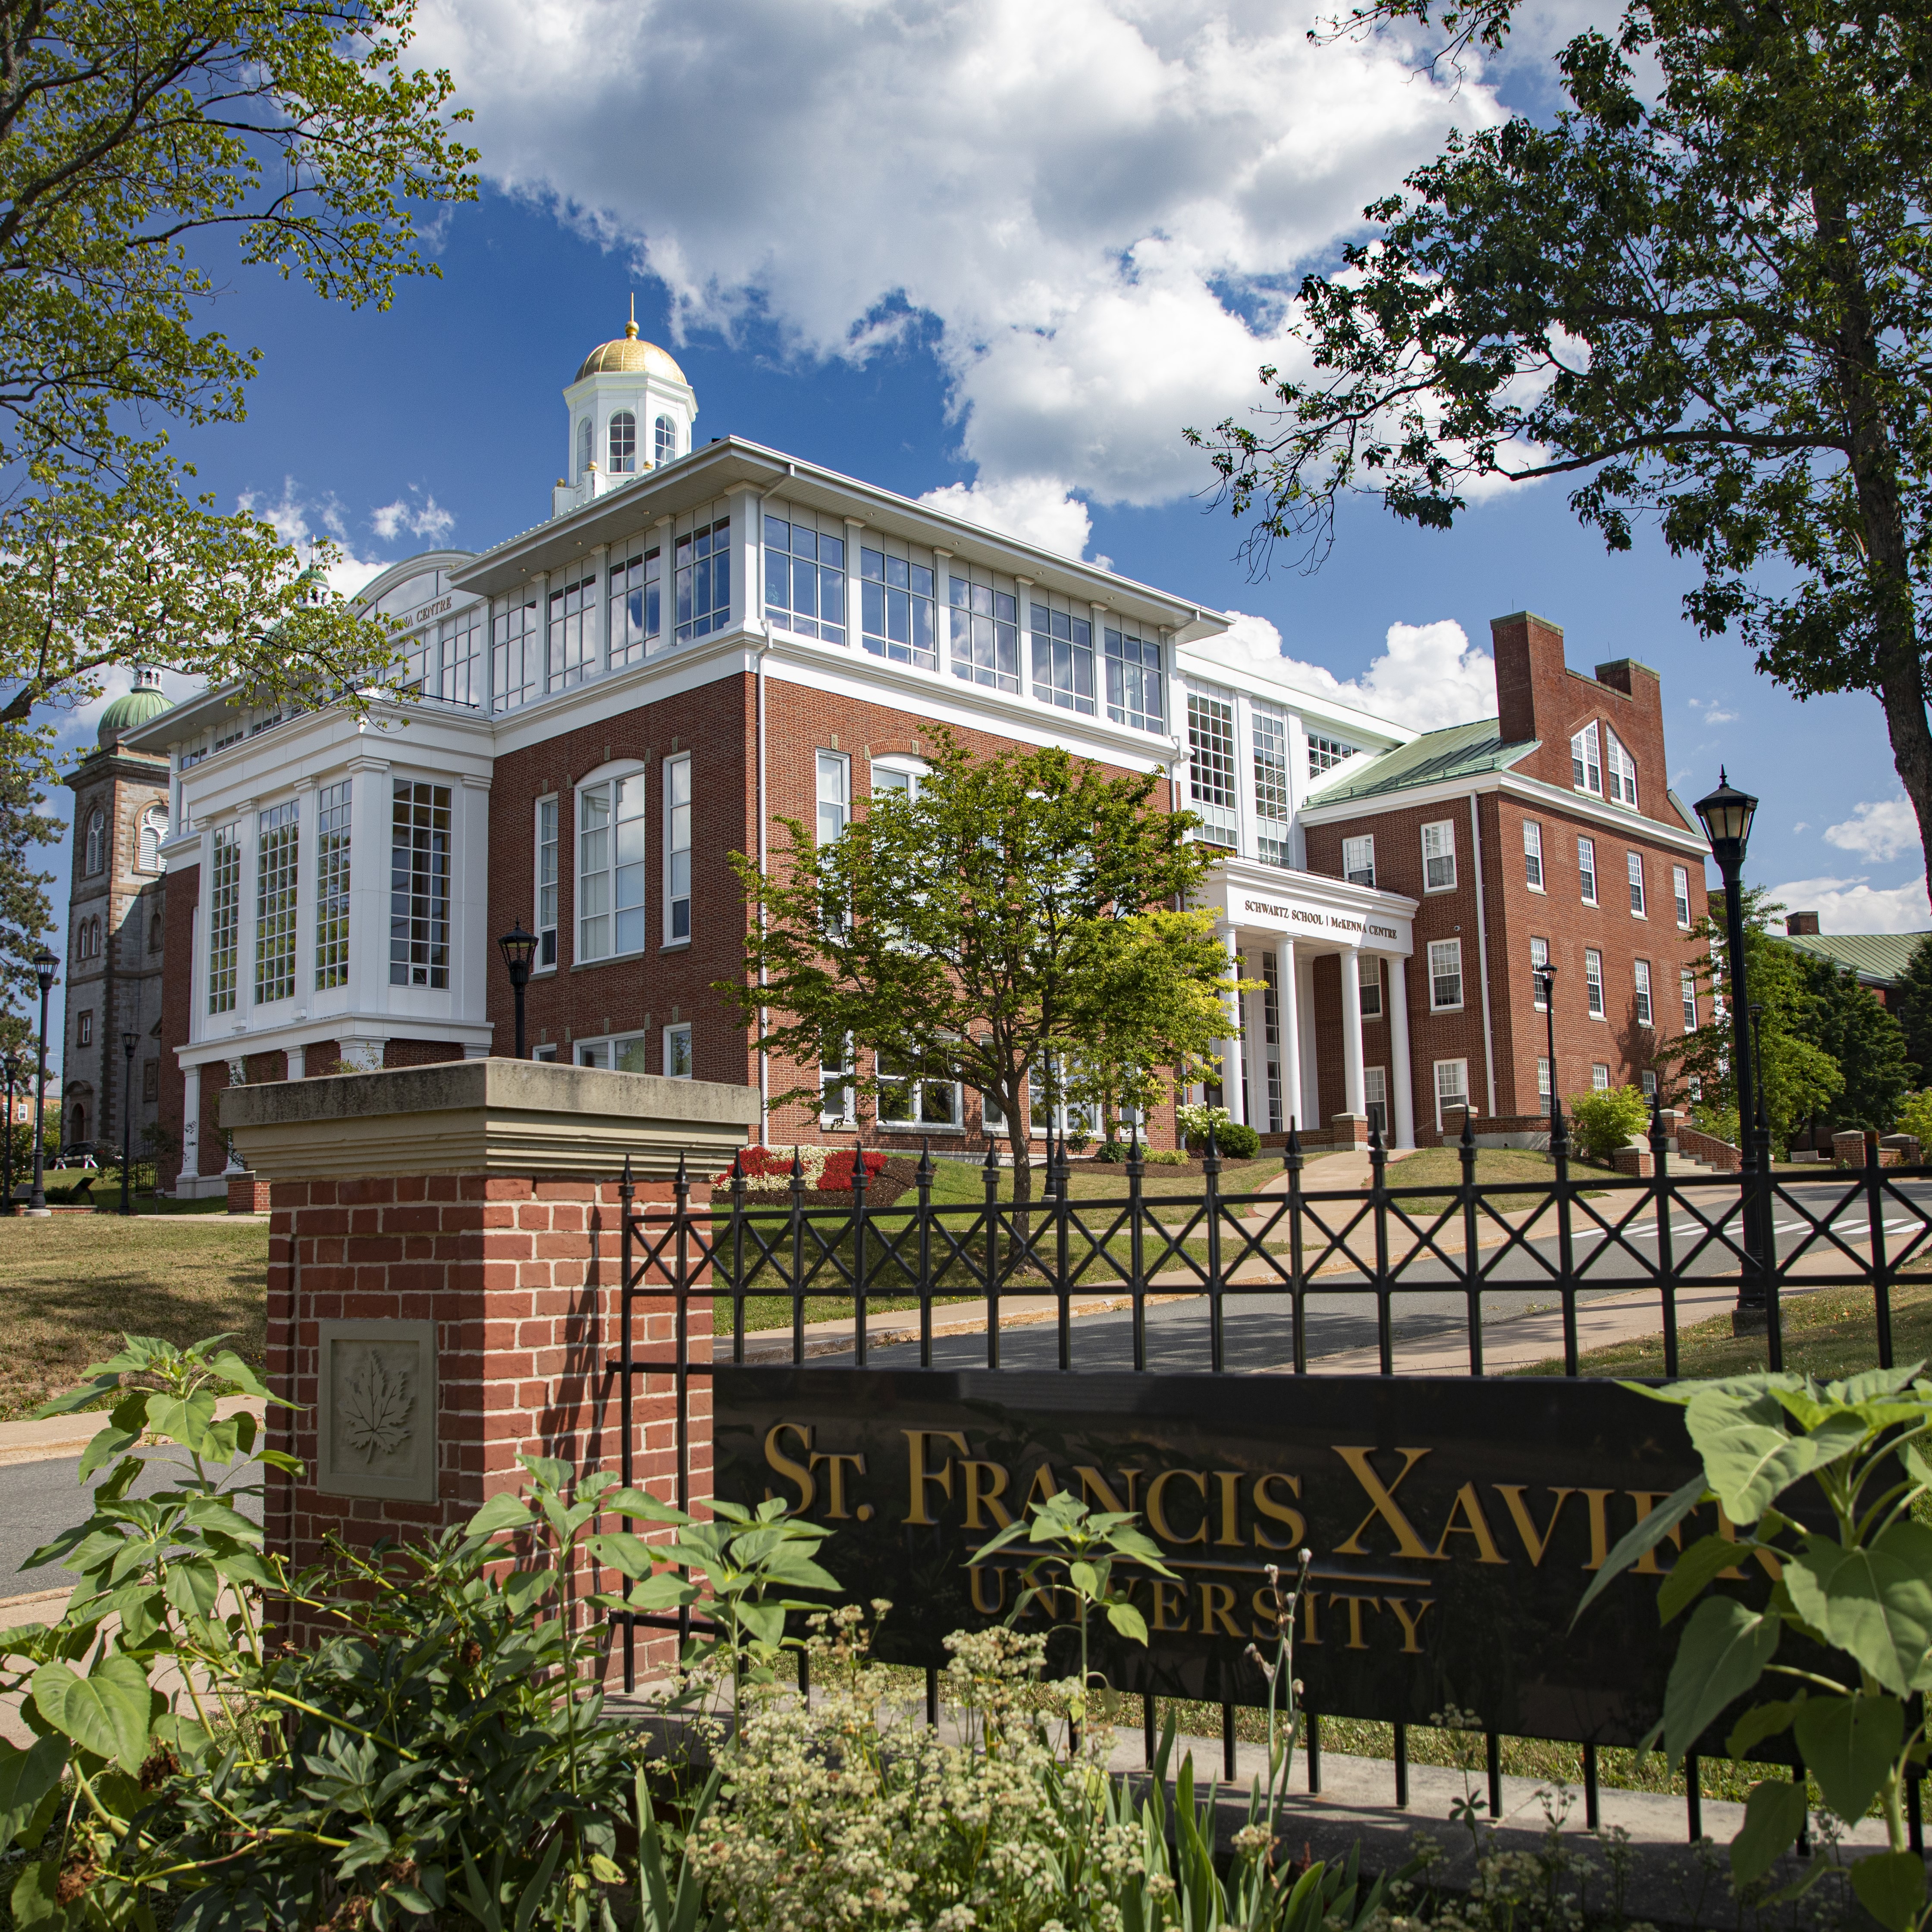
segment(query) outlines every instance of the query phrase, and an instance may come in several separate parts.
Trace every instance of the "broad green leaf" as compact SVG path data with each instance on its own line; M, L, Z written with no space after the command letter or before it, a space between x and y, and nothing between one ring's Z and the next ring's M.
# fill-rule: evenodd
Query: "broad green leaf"
M521 1453L518 1460L538 1484L554 1491L561 1491L568 1486L574 1473L572 1465L563 1460Z
M1858 1900L1888 1932L1908 1932L1916 1923L1924 1905L1925 1872L1923 1858L1916 1853L1886 1852L1860 1859L1850 1868L1852 1886Z
M674 1571L666 1570L640 1581L622 1596L626 1606L652 1610L676 1607L698 1600L701 1593L694 1585Z
M208 1363L211 1370L233 1385L233 1392L260 1398L269 1396L271 1392L245 1361L232 1351L224 1350Z
M482 1507L472 1516L466 1526L466 1534L473 1537L490 1536L502 1532L520 1530L529 1527L533 1520L532 1511L518 1495L505 1491L488 1498Z
M1108 1604L1107 1612L1108 1619L1112 1628L1124 1636L1145 1646L1148 1640L1147 1626L1140 1611L1124 1602Z
M1777 1652L1782 1624L1767 1612L1749 1610L1732 1598L1708 1598L1700 1604L1684 1631L1668 1680L1664 1702L1664 1727L1668 1760L1673 1767L1696 1746L1706 1729L1731 1702L1750 1689Z
M626 1883L627 1874L615 1862L602 1852L592 1852L589 1862L592 1875L598 1882L608 1885Z
M643 1538L629 1532L615 1532L592 1535L585 1539L585 1546L596 1559L629 1578L647 1577L666 1562L670 1553L668 1546L648 1544Z
M63 1395L44 1402L32 1412L30 1420L50 1419L88 1408L104 1395L115 1391L118 1387L118 1374L94 1375L87 1382Z
M1802 1784L1772 1779L1754 1785L1747 1798L1745 1821L1731 1844L1731 1862L1734 1881L1746 1885L1764 1876L1780 1856L1792 1846L1807 1819L1806 1787Z
M1826 1806L1841 1819L1854 1824L1863 1817L1898 1759L1905 1731L1904 1708L1895 1698L1858 1696L1812 1696L1795 1718L1795 1733L1804 1764L1818 1785Z
M760 1604L746 1601L739 1604L737 1614L744 1627L763 1642L776 1645L782 1640L784 1634L784 1611L782 1606L775 1604Z
M192 1558L173 1562L167 1567L165 1588L168 1601L185 1615L206 1616L212 1613L220 1598L221 1579L212 1562Z
M58 1904L56 1892L60 1871L59 1861L52 1860L26 1865L15 1882L10 1898L15 1924L22 1928L42 1922L57 1922L66 1917L65 1910Z
M1599 1593L1658 1545L1704 1499L1708 1486L1701 1474L1687 1483L1643 1519L1612 1550L1586 1589L1572 1618L1571 1628Z
M1804 1700L1802 1693L1797 1699L1788 1701L1776 1701L1755 1706L1748 1710L1733 1727L1725 1746L1728 1754L1734 1759L1744 1759L1760 1742L1787 1729Z
M1714 1532L1699 1539L1679 1556L1659 1590L1658 1607L1660 1623L1668 1624L1723 1570L1736 1566L1741 1554L1738 1544Z
M1074 1588L1090 1600L1102 1594L1102 1587L1099 1575L1093 1564L1076 1559L1067 1565L1068 1580Z
M978 1547L969 1560L969 1564L976 1564L1015 1542L1027 1538L1030 1525L1022 1520L1011 1523Z
M1802 1478L1849 1453L1864 1439L1865 1427L1855 1414L1831 1415L1814 1432L1793 1435L1786 1426L1784 1412L1773 1395L1762 1392L1748 1402L1720 1387L1692 1399L1686 1410L1686 1424L1703 1464L1705 1478L1732 1522L1744 1528L1754 1523L1769 1504Z
M132 1658L114 1655L96 1660L84 1678L64 1663L55 1660L41 1666L32 1679L31 1690L34 1708L48 1724L88 1751L137 1770L146 1754L151 1710L150 1690L146 1672Z
M1932 1642L1932 1531L1907 1519L1892 1522L1866 1548L1848 1550L1823 1536L1808 1535L1804 1552L1787 1561L1782 1580L1796 1612L1832 1645L1846 1652L1886 1688L1901 1696L1932 1682L1927 1654Z
M29 1748L20 1749L0 1742L0 1852L7 1850L24 1828L44 1796L59 1784L68 1756L68 1740L58 1735L38 1738Z
M148 1432L199 1454L210 1454L216 1448L210 1433L214 1418L215 1397L203 1392L184 1399L163 1394L152 1399L148 1408Z
M85 1448L79 1466L76 1479L83 1485L98 1470L115 1458L127 1451L140 1440L140 1432L121 1430L110 1424L97 1431Z

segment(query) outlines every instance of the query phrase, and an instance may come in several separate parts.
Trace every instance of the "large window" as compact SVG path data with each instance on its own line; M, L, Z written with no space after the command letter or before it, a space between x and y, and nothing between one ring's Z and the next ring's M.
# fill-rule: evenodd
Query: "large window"
M1035 602L1030 607L1031 665L1034 696L1041 701L1090 716L1096 712L1096 689L1090 622Z
M1647 917L1647 904L1643 860L1641 854L1630 851L1626 856L1630 912L1634 916Z
M217 827L212 836L210 868L208 927L208 1012L215 1015L236 1010L241 873L239 828L234 824Z
M958 678L1016 693L1019 690L1017 604L1015 598L986 585L954 577L949 579L950 619L949 648L952 673Z
M1342 867L1343 876L1348 882L1373 889L1376 884L1374 836L1365 835L1342 840Z
M1428 950L1432 1011L1459 1010L1463 1004L1463 986L1460 940L1454 939L1430 942Z
M878 1115L881 1126L931 1129L955 1129L962 1124L960 1088L955 1075L936 1060L917 1065L898 1062L882 1054L878 1061Z
M542 673L542 641L536 603L533 600L512 604L496 614L492 621L492 642L494 709L499 714L532 702L541 692Z
M258 1004L293 995L295 989L296 928L298 869L298 804L292 800L258 813L257 878L254 998Z
M1160 644L1126 631L1107 628L1104 631L1107 711L1110 721L1148 731L1164 731L1166 728Z
M1680 990L1683 1024L1686 1033L1696 1030L1698 1025L1696 976L1694 971L1685 968L1680 971Z
M1334 737L1311 734L1307 737L1309 775L1312 779L1354 755L1356 748Z
M846 545L842 538L821 534L812 526L766 515L764 529L764 569L766 615L776 624L798 634L842 646L846 642Z
M646 846L647 776L641 772L584 786L578 793L577 962L586 962L643 952L646 945L647 874Z
M1426 893L1453 890L1456 884L1454 822L1450 820L1425 824L1420 828Z
M539 968L556 967L559 960L560 832L559 800L554 796L538 800L536 806L536 844L535 914L538 943L535 963Z
M1573 788L1601 796L1603 789L1598 728L1594 722L1572 736Z
M1609 783L1608 797L1634 809L1637 805L1636 767L1634 758L1615 734L1606 726L1604 732Z
M1237 800L1233 705L1228 700L1190 692L1187 698L1191 808L1203 820L1203 835L1211 842L1232 848L1237 843Z
M1688 930L1691 923L1691 909L1688 868L1676 866L1672 872L1674 905L1676 922L1680 928Z
M591 466L593 449L594 425L587 416L578 422L577 436L577 480L580 482Z
M674 459L677 454L676 430L671 418L662 415L656 419L654 428L655 462L661 466Z
M608 468L613 474L633 474L637 468L637 437L635 416L630 410L614 412L610 420L608 433Z
M937 629L934 574L930 568L872 548L861 548L862 642L873 655L932 670L937 669Z
M662 642L662 561L660 550L655 546L611 566L608 572L609 658L611 667L639 662Z
M160 805L150 806L142 813L137 826L136 842L137 870L152 874L161 869L160 846L167 836L168 818L166 808Z
M1544 976L1544 970L1548 967L1550 956L1549 942L1546 938L1532 936L1529 941L1532 981L1533 1009L1539 1012L1547 1010L1546 995L1547 982Z
M1368 1126L1386 1138L1389 1131L1386 1069L1379 1065L1364 1068L1364 1111Z
M320 788L316 795L316 898L315 984L317 991L348 984L351 862L352 780L345 781Z
M691 758L687 755L666 760L664 766L664 933L666 944L688 940L692 928L692 773Z
M676 539L674 551L676 642L689 641L725 628L730 619L730 520L726 518Z
M688 1080L694 1077L692 1024L687 1022L667 1026L664 1030L663 1072L666 1078Z
M1584 955L1587 1012L1592 1018L1603 1018L1606 1015L1602 955L1597 949L1586 949Z
M451 788L418 781L394 781L392 802L390 980L392 985L443 990L449 985L451 836Z
M1540 892L1544 890L1544 883L1541 826L1537 821L1525 820L1523 825L1523 842L1526 884L1529 890Z
M97 808L90 812L86 824L82 870L85 875L91 876L102 872L106 863L106 824L105 812Z
M1634 998L1636 1021L1640 1024L1648 1028L1654 1024L1651 970L1649 962L1637 959L1634 965Z
M1468 1103L1468 1064L1466 1058L1434 1062L1437 1127L1440 1130L1444 1112L1451 1108L1467 1108Z
M441 622L437 627L438 683L436 694L446 702L481 709L484 703L484 664L486 607L480 600Z
M1598 886L1595 850L1593 838L1580 837L1577 844L1580 895L1583 903L1593 905L1598 903Z
M596 673L595 620L597 585L595 576L585 576L549 594L549 622L546 688L555 693L577 685Z
M1357 968L1361 1015L1364 1020L1382 1018L1384 1011L1381 961L1378 956L1361 954L1358 956Z
M820 751L816 754L816 842L822 846L836 843L849 822L850 805L850 768L849 758L844 754Z
M839 1040L827 1036L821 1044L820 1083L821 1098L821 1118L825 1124L848 1124L855 1118L853 1046L850 1035Z
M1252 746L1258 855L1262 862L1286 867L1290 864L1290 812L1286 724L1283 715L1257 704L1252 708Z

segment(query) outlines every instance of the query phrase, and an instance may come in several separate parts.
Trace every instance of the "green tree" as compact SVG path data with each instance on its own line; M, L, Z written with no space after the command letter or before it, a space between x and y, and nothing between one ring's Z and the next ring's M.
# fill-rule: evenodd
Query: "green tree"
M16 999L28 1006L38 997L32 960L54 920L47 890L53 874L36 869L32 860L36 850L63 836L64 823L42 810L46 802L30 772L17 764L0 759L0 1052L18 1046L26 1038L28 1022L10 1010Z
M1798 1032L1838 1066L1844 1083L1839 1094L1819 1112L1821 1122L1834 1128L1852 1126L1891 1132L1900 1101L1913 1084L1904 1032L1899 1022L1851 973L1824 960L1797 954L1806 994L1798 1020Z
M1932 936L1927 937L1914 949L1902 982L1898 1016L1904 1033L1907 1055L1916 1066L1920 1080L1932 1080Z
M1190 837L1194 818L1151 808L1158 772L1111 778L1057 747L974 759L944 728L934 727L932 765L916 796L880 792L836 840L820 845L797 820L781 820L788 841L762 880L752 860L731 855L757 917L746 941L747 976L716 985L752 1029L770 1011L760 1045L802 1069L819 1063L824 1042L852 1064L854 1088L867 1097L911 1075L960 1079L1003 1113L1014 1158L1016 1200L1030 1200L1029 1126L1034 1102L1051 1084L1080 1096L1090 1056L1145 1105L1165 1086L1156 1068L1196 1078L1228 1024L1225 1002L1234 984L1210 913L1177 910L1205 878L1214 855ZM815 1098L816 1083L778 1097Z
M1522 118L1450 141L1445 152L1366 212L1372 235L1346 251L1344 272L1308 278L1293 329L1311 373L1262 372L1273 401L1254 425L1228 419L1203 437L1237 515L1256 512L1248 553L1258 564L1283 539L1317 561L1330 546L1336 502L1361 490L1423 527L1450 527L1475 486L1568 477L1574 514L1622 550L1643 518L1702 572L1684 604L1705 633L1740 632L1761 670L1798 695L1865 690L1882 704L1896 767L1932 854L1932 730L1926 715L1926 601L1932 585L1932 14L1898 0L1628 0L1616 38L1584 32L1556 57L1568 106L1546 126ZM1513 0L1384 0L1356 11L1358 28L1437 20L1454 42L1507 33Z
M45 740L23 729L37 710L95 696L106 667L138 659L313 702L382 664L380 634L305 599L296 559L256 519L220 516L182 487L188 472L169 452L166 424L239 422L258 356L210 326L208 310L226 254L304 279L325 298L387 307L399 278L438 272L421 251L415 210L474 196L473 152L453 138L448 76L405 67L414 0L0 0L0 756L16 764L44 754Z
M1746 997L1750 1004L1761 1009L1757 1023L1756 1063L1773 1142L1783 1148L1796 1124L1822 1110L1843 1089L1845 1078L1837 1063L1808 1036L1810 997L1803 962L1796 951L1770 937L1771 921L1784 910L1760 888L1746 887L1743 902ZM1706 942L1696 969L1700 983L1700 1008L1713 1016L1698 1030L1660 1042L1655 1054L1661 1076L1673 1070L1686 1088L1694 1082L1702 1108L1735 1116L1738 1102L1734 1080L1724 895L1712 894L1708 914L1694 929L1693 938Z

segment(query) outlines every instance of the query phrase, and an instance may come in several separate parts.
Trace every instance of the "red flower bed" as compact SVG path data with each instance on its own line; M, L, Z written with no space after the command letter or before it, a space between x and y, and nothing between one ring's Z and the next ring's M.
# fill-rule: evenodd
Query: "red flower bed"
M862 1156L868 1182L885 1168L888 1157L884 1151L877 1150L850 1150L842 1149L835 1151L828 1159L817 1184L819 1191L850 1192L857 1161Z

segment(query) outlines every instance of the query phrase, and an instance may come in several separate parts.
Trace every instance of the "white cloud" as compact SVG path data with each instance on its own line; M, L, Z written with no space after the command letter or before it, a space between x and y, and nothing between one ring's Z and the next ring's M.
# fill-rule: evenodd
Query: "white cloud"
M413 55L452 69L494 179L557 211L664 283L681 329L768 318L800 355L861 358L929 317L966 455L986 483L1051 481L1106 502L1156 503L1201 487L1207 468L1180 436L1258 401L1258 366L1292 362L1282 321L1296 278L1359 225L1362 205L1438 150L1450 126L1488 124L1501 112L1484 85L1418 77L1395 40L1310 44L1324 0L826 0L812 8L731 0L693 10L652 0L618 10L599 0L428 0ZM619 318L584 316L577 325L587 341Z
M1700 724L1708 727L1715 727L1736 722L1739 714L1722 708L1722 700L1700 699L1693 697L1688 700L1689 707L1695 712L1701 711Z
M1083 557L1091 533L1091 518L1085 506L1053 479L1024 478L1003 482L955 483L926 492L920 500L945 513L1077 560Z
M346 517L340 502L332 496L318 501L302 497L295 478L285 476L280 501L269 503L262 491L245 491L237 498L238 508L267 522L286 543L300 550L314 538L321 538L335 543L341 554L325 571L328 585L339 596L351 596L388 566L381 560L357 556L350 537Z
M1229 633L1191 647L1205 655L1263 671L1301 691L1334 700L1421 731L1495 715L1496 706L1493 659L1470 644L1460 625L1448 620L1420 626L1391 625L1386 633L1386 648L1359 679L1343 681L1322 667L1286 656L1279 629L1264 617L1234 612Z
M1888 889L1871 886L1865 878L1821 878L1787 882L1771 887L1770 897L1792 911L1816 910L1824 934L1916 932L1932 929L1932 907L1928 907L1926 876L1923 872L1904 886Z
M391 542L402 531L433 543L439 542L454 529L455 516L438 504L431 493L419 503L413 503L406 497L400 497L370 512L370 526L379 540ZM417 486L411 485L409 496L412 497L422 494Z
M1828 826L1822 835L1827 842L1874 862L1882 863L1905 852L1916 849L1920 842L1918 825L1911 806L1902 794L1892 800L1858 803L1850 819Z

